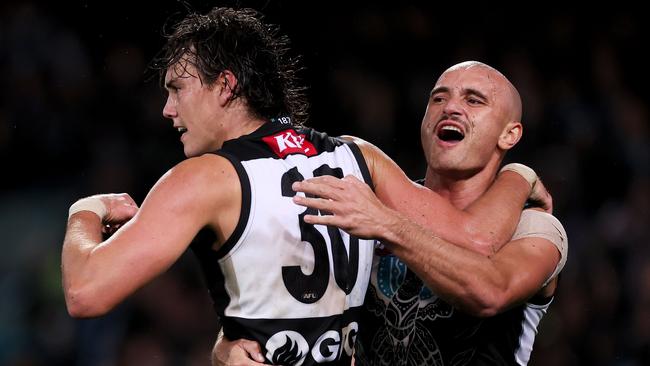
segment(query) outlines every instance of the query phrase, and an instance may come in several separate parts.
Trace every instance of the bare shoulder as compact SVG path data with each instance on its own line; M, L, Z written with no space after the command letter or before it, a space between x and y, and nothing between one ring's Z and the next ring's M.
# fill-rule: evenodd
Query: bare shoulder
M219 155L213 154L204 154L204 155L187 159L179 163L166 173L175 178L190 179L194 179L198 181L195 183L200 183L200 180L223 179L230 179L232 176L237 177L236 171L231 163L225 158Z
M369 142L358 137L349 135L343 135L339 137L346 141L352 142L358 146L361 150L365 158L366 154L374 153L380 151L376 146Z
M152 189L151 193L161 193L169 198L174 197L181 201L198 203L202 205L206 203L220 204L222 199L226 199L240 187L237 172L231 163L224 157L213 154L206 154L201 156L187 159L179 163L164 174Z
M388 161L392 162L388 156L375 145L367 141L357 137L348 135L344 135L340 137L340 138L353 143L358 146L365 160L373 180L374 181L376 179L377 171L382 169L382 166Z

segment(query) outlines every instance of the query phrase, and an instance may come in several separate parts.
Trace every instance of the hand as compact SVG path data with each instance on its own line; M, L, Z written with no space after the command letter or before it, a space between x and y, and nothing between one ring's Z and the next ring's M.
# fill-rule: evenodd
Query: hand
M327 215L305 215L304 219L306 223L315 224L331 225L342 229L350 234L360 238L371 238L382 239L384 225L390 222L394 217L390 209L383 205L374 194L368 185L353 176L349 175L341 179L330 176L324 176L308 179L304 181L294 183L292 187L295 191L305 193L319 198L304 197L296 195L293 199L296 204L317 209Z
M244 339L240 339L233 341L229 340L220 333L212 352L212 366L248 366L263 365L265 360L261 352L260 345L254 341Z
M120 194L100 194L80 199L71 206L69 210L69 219L73 215L81 211L88 211L92 212L98 216L103 224L102 231L103 234L111 235L121 226L132 218L138 212L138 207L134 200L126 193Z
M534 205L543 209L546 213L553 214L553 202L552 197L543 184L539 176L537 180L533 187L529 199Z
M101 194L93 196L94 198L98 198L102 201L106 208L106 214L103 219L103 222L109 224L124 224L134 216L138 210L138 206L128 193L122 193L118 194Z
M104 225L103 230L104 234L112 235L120 227L131 219L137 212L139 208L136 202L126 193L122 193L118 194L100 194L91 197L100 199L106 208L106 213L102 220Z

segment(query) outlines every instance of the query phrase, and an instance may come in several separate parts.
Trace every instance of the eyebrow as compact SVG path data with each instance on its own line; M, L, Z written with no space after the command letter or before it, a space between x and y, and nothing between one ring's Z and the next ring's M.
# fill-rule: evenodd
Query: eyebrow
M445 87L436 87L438 88L434 88L430 93L431 96L438 93L447 93L449 92L449 88Z
M478 97L484 100L488 100L487 96L483 93L476 89L472 88L466 88L462 89L462 94L467 95L473 95ZM442 86L433 89L430 94L431 96L438 93L449 93L450 91L449 87Z
M479 91L475 89L469 88L467 88L463 90L464 94L467 94L476 96L484 100L486 100L488 99L486 95Z
M165 82L165 88L167 89L171 89L169 88L175 87L176 81L177 83L178 78L173 78L168 81Z

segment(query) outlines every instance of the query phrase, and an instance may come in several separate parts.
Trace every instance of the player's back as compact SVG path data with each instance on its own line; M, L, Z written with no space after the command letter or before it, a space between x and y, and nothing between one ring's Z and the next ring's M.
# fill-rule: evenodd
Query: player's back
M241 183L242 195L241 214L235 231L218 251L213 251L208 243L192 245L203 267L217 311L221 318L225 335L232 339L245 338L259 341L266 359L273 363L288 365L309 365L318 363L349 364L356 335L359 330L358 318L367 287L372 263L373 241L357 239L336 228L306 224L302 218L307 214L323 214L294 204L291 198L296 194L291 187L293 182L324 175L340 177L351 174L371 184L365 161L356 145L331 137L308 128L295 129L283 119L267 123L251 134L227 141L217 153L229 159L237 171Z

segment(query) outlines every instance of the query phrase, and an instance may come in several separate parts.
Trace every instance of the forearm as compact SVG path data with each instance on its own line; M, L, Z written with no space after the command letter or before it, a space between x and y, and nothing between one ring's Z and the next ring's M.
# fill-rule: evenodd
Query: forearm
M526 199L531 192L530 183L515 172L507 171L500 174L490 189L464 211L453 206L450 202L431 190L413 183L393 161L379 150L366 143L361 143L360 146L369 165L375 186L375 194L388 207L399 212L436 235L464 248L486 255L492 254L508 241L514 231Z
M448 242L435 236L412 221L394 211L383 227L382 234L385 245L422 279L425 284L436 294L458 308L478 316L490 316L499 310L506 280L490 258L476 252Z
M477 244L488 249L484 254L494 254L511 239L518 222L525 203L530 193L530 184L519 174L509 171L501 172L490 188L477 200L466 209L465 222L463 226L467 232L471 234Z
M66 302L70 314L74 316L82 316L89 312L86 292L89 283L93 277L92 267L88 265L93 251L102 241L102 223L99 217L95 213L88 211L81 211L71 216L68 222L66 233L62 250L62 269L63 285Z
M378 196L390 208L399 212L403 215L435 235L458 246L487 256L496 253L503 245L509 241L516 227L526 199L530 193L530 184L517 173L507 171L500 174L493 185L475 202L464 210L460 210L454 207L447 201L427 188L423 187L415 188L403 185L406 189L402 190L399 195L388 192L378 192Z

